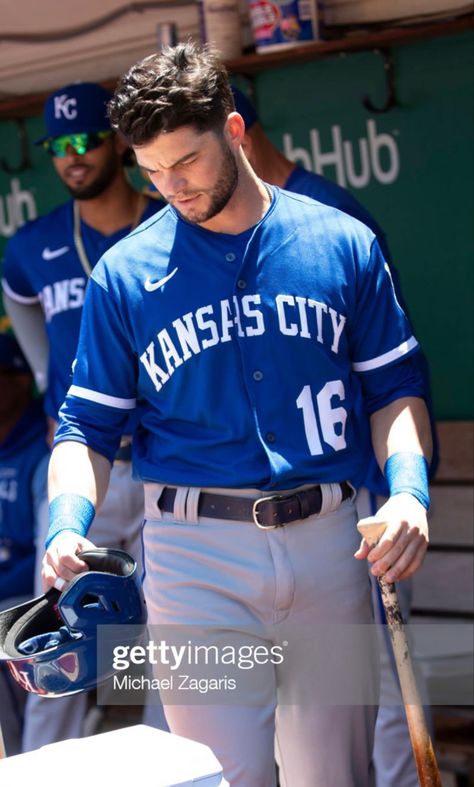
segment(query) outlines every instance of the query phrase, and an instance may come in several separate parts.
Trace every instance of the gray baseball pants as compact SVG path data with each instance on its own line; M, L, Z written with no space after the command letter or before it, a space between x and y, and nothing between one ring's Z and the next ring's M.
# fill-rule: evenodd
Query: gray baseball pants
M171 732L208 744L222 764L231 787L275 787L275 758L277 760L281 787L369 787L372 783L371 761L377 705L364 703L364 697L377 696L377 658L370 660L358 674L361 690L358 701L344 669L353 661L353 654L340 646L341 632L351 627L367 630L374 621L366 563L352 557L359 544L354 503L349 499L341 504L333 497L331 485L324 485L323 513L265 532L251 522L220 521L196 516L200 489L179 487L173 514L160 512L158 502L163 486L145 483L145 512L144 545L146 574L145 583L150 629L154 636L167 636L171 627L203 626L219 632L222 644L226 633L236 641L244 630L255 646L299 640L305 645L291 658L259 668L258 684L251 684L255 697L243 690L240 703L231 692L220 692L217 700L191 701L178 690L161 696ZM333 680L335 664L342 681L347 680L347 704L343 690L331 701L331 691L326 691L325 674ZM224 494L259 496L257 490L204 490ZM272 631L272 639L265 640L265 631ZM331 649L331 630L337 644ZM161 676L162 665L154 669Z

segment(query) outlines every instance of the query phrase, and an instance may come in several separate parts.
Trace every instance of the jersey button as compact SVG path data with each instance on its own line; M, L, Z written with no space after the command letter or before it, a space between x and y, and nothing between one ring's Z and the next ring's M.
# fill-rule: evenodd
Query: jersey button
M236 258L236 257L235 253L230 252L225 255L225 257L226 261L230 262L234 262Z
M269 443L274 443L276 439L276 437L274 433L270 432L268 432L265 436L266 441Z
M237 287L242 290L246 288L247 284L245 280L241 279L240 278L237 282Z
M258 382L260 382L263 378L263 372L260 370L255 370L253 373L253 379Z

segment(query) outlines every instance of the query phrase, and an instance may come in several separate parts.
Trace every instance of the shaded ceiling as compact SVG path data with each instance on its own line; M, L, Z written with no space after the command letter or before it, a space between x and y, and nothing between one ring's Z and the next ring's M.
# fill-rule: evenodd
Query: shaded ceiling
M176 25L178 38L184 41L190 36L199 41L199 0L145 0L141 2L126 2L118 0L0 0L0 100L27 94L43 93L74 80L106 81L115 79L136 61L158 49L158 26L171 21ZM327 25L370 25L374 23L401 23L415 19L426 19L472 11L472 4L461 0L323 0L324 18ZM240 6L242 46L247 46L253 42L248 19L248 0L239 0Z

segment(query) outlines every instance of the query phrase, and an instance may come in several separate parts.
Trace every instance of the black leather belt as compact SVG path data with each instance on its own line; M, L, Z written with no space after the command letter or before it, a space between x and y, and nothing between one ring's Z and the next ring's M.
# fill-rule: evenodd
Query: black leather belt
M320 513L322 506L322 494L320 484L298 492L287 495L277 494L255 499L201 492L198 503L198 515L204 517L228 520L252 521L261 529L271 529L281 527L289 523ZM164 512L173 513L174 505L177 490L173 487L165 487L157 503L160 510ZM352 493L352 489L348 483L344 482L339 485L342 493L342 500L349 498Z

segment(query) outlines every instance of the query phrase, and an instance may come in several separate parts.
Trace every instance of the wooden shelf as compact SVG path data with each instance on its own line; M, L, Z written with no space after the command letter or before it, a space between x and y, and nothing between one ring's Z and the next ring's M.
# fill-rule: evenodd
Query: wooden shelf
M374 31L361 30L346 32L345 36L329 40L320 41L279 51L246 55L226 62L226 66L231 74L252 75L261 71L312 61L336 54L351 53L384 48L436 37L451 35L474 28L474 13L458 18L438 21L427 24L405 25ZM0 100L0 120L7 120L27 118L41 113L47 93L40 93L17 96ZM116 79L101 83L110 89L115 87Z
M365 30L352 31L344 36L333 40L323 40L304 45L267 53L250 54L227 62L227 67L230 73L246 75L251 75L264 70L311 61L335 54L350 53L384 48L425 39L448 35L474 28L474 14L469 14L458 19L446 20L428 24L408 25L369 32Z

